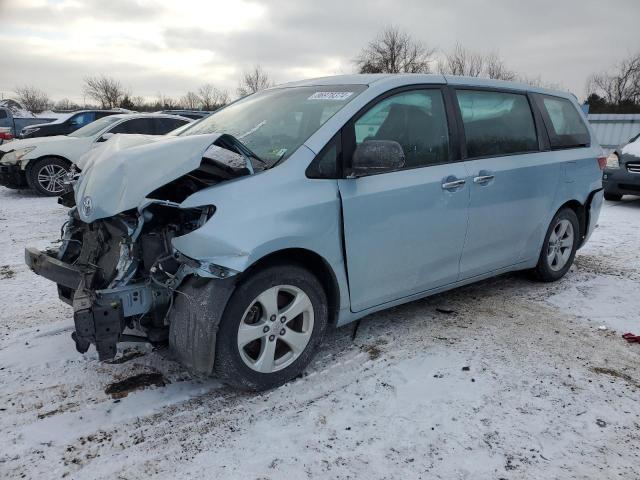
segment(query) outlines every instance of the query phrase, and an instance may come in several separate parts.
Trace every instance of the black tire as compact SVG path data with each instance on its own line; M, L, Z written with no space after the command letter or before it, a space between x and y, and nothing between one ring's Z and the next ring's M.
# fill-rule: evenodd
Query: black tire
M604 199L610 201L619 201L622 199L622 195L620 194L616 194L604 192Z
M39 195L44 196L58 196L65 192L65 188L61 183L59 189L57 189L58 184L57 182L48 184L44 182L39 181L39 174L44 170L49 168L58 172L64 170L65 174L69 170L70 166L69 162L60 158L54 157L44 157L28 164L26 171L26 176L27 182L30 188ZM51 187L47 189L47 185L51 185Z
M549 225L540 254L538 262L532 273L537 280L544 282L553 282L558 280L564 276L571 266L574 260L580 238L580 231L578 218L573 210L568 208L561 208L556 214ZM569 256L562 268L554 268L549 259L548 255L550 251L550 237L559 224L565 220L570 222L573 232L573 240Z
M254 272L237 286L228 303L220 324L217 337L214 371L224 382L241 389L259 391L275 388L300 375L312 359L323 338L327 325L328 317L327 296L322 286L315 276L303 267L295 265L274 265ZM271 288L284 285L294 286L303 291L311 302L313 313L313 324L307 345L293 362L280 370L269 373L261 373L249 367L242 358L238 344L238 330L245 314L257 297ZM269 339L265 336L264 340L258 340L263 347ZM274 345L281 341L285 349L286 345L280 338L276 338ZM274 332L280 328L276 317L275 324Z

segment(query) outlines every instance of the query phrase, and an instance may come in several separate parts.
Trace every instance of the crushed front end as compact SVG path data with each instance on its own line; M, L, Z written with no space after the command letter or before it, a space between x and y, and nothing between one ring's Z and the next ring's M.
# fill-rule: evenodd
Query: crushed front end
M69 218L63 229L59 248L45 251L27 248L25 252L26 263L35 273L56 282L60 299L73 306L75 331L72 335L78 351L84 354L93 343L102 361L115 357L118 341L137 341L162 342L168 338L169 330L168 314L171 308L177 288L187 275L197 275L206 277L225 276L227 272L211 269L175 251L171 245L172 238L189 233L204 224L213 215L214 207L209 206L182 210L178 204L168 201L150 200L143 209L126 212L90 223L82 222L75 208L70 211Z

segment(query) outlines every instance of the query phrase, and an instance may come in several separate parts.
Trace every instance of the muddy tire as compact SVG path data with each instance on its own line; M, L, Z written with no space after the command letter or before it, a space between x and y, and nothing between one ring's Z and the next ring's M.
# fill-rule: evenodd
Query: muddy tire
M322 340L327 325L328 313L326 293L317 278L305 268L295 265L274 265L255 272L239 284L230 299L220 324L216 342L215 373L226 383L245 390L261 391L277 387L300 375L312 359Z
M36 161L29 163L26 170L26 176L27 182L30 188L39 195L44 196L58 196L66 191L63 183L64 177L68 172L70 165L69 161L54 157L44 157Z
M604 199L610 201L619 201L622 199L622 195L620 194L616 194L604 192Z
M556 281L563 277L572 265L578 246L580 232L578 219L574 211L568 208L563 208L557 212L550 224L547 231L537 265L533 271L533 275L537 280L545 282L551 282Z

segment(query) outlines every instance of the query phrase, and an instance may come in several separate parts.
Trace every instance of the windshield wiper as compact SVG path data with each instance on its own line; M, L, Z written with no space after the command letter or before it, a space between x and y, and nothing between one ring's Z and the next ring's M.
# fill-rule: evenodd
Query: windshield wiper
M266 168L269 169L273 168L276 166L281 162L284 157L286 153L286 151L285 151L269 166Z
M253 172L253 168L252 163L250 166L250 162L249 158L253 158L261 163L267 168L267 162L262 159L241 141L236 137L230 134L226 133L220 137L219 142L223 144L218 146L224 146L224 143L228 140L235 148L245 159L248 164L252 174ZM227 148L233 151L233 148Z

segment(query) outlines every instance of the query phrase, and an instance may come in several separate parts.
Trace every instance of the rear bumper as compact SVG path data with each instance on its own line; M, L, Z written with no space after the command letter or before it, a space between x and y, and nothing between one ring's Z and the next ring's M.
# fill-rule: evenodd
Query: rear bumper
M0 185L7 186L14 188L24 186L26 188L27 184L25 172L21 169L19 164L13 165L0 164Z
M617 169L605 169L603 176L603 186L606 193L617 195L640 195L640 174L628 172L624 165Z

